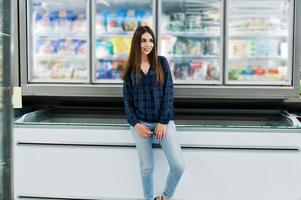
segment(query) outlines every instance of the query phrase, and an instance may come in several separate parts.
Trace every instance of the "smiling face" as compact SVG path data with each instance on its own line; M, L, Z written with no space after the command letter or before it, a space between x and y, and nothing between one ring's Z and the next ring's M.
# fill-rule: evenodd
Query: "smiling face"
M145 55L148 55L152 50L154 46L154 40L151 34L147 32L146 31L143 35L142 33L141 40L141 53Z

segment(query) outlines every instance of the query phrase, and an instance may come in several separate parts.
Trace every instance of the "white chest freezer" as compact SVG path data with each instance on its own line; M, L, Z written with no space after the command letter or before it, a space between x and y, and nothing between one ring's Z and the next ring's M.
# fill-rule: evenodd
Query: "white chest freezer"
M202 199L207 200L301 200L301 155L300 151L301 141L301 124L297 117L284 111L218 110L204 110L177 114L175 120L178 132L178 137L182 147L186 164L186 168L173 199L190 200ZM138 160L134 141L131 135L130 128L124 118L123 114L117 111L95 110L41 110L26 114L14 123L13 151L14 199L63 199L108 200L143 199ZM154 185L155 194L160 194L163 190L168 170L168 164L158 144L154 143L155 164Z

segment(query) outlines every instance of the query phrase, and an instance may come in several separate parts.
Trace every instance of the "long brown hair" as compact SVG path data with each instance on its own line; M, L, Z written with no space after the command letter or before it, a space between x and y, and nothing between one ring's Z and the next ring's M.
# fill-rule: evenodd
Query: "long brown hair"
M151 66L155 67L156 75L156 80L158 84L163 85L164 83L164 75L163 70L158 59L157 52L157 42L155 38L155 36L152 30L149 26L138 26L133 35L129 56L126 66L122 75L122 79L124 80L127 74L132 71L135 72L135 84L138 84L141 75L140 71L141 61L141 39L143 34L147 32L148 33L150 33L153 39L154 43L152 50L148 55L148 60Z

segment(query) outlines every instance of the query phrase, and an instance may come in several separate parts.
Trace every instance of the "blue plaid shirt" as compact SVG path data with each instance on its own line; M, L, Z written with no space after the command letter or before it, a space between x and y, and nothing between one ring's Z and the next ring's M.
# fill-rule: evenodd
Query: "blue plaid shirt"
M146 76L140 69L141 77L139 83L135 86L135 75L133 71L128 73L125 78L123 86L123 94L124 106L126 117L128 122L131 126L135 126L140 120L148 122L152 122L166 124L172 119L174 114L173 101L174 92L173 89L173 82L172 77L167 59L165 57L159 56L159 61L163 69L164 75L165 80L163 86L162 86L156 82L156 73L155 68L151 66Z

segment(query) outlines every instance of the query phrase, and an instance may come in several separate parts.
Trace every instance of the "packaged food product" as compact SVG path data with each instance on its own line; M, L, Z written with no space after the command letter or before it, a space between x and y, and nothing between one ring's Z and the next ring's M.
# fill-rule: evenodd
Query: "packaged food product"
M68 38L64 39L60 39L58 40L59 42L59 52L57 52L61 55L70 55L75 54L76 45L78 44L78 40L72 40L72 38Z
M53 40L41 38L37 38L36 49L36 53L39 54L57 54L58 52L59 44L58 40Z
M247 54L248 49L248 45L245 40L230 40L229 45L229 54L230 58L233 57L237 57L246 56Z
M49 79L51 76L52 71L50 67L49 68L49 64L48 61L42 60L38 60L40 61L35 61L33 70L32 75L32 79L35 80L42 80Z
M248 67L243 69L241 72L242 75L254 75L255 74L255 70L253 69L251 68L253 67L248 66Z
M185 13L183 12L177 12L170 14L170 18L169 22L170 22L169 26L169 30L174 31L181 31L185 30Z
M202 20L205 21L219 21L221 16L221 13L219 9L209 9L211 10L206 10L201 12Z
M97 67L96 70L97 68L96 74L96 78L100 80L105 78L105 74L106 70L104 63L104 62L103 60L99 60L97 63Z
M87 41L84 39L80 40L79 41L79 45L78 45L76 50L76 54L82 55L86 55L87 54L88 46Z
M107 31L113 33L119 33L123 32L123 22L126 16L126 10L120 10L114 13L106 12L107 22Z
M188 50L186 46L186 38L184 38L178 37L176 41L175 45L173 49L175 55L186 55L188 54Z
M162 12L161 21L160 27L162 30L162 32L170 31L170 17L167 15L163 13Z
M234 81L238 80L238 77L240 73L240 70L236 68L232 68L229 72L228 74L228 78L230 81Z
M280 66L278 67L279 75L279 80L283 80L287 81L288 79L288 67L286 66Z
M43 15L37 12L34 12L33 15L33 24L34 32L37 33L41 33L45 31L43 28L44 28L43 25ZM47 18L48 20L48 17ZM44 23L45 25L45 22Z
M105 15L100 12L96 14L96 32L99 33L108 31L106 29L106 19Z
M67 24L67 12L64 10L60 10L58 14L57 23L57 27L56 31L61 33L62 32L66 32L70 31L70 26L67 26L70 24Z
M74 70L74 72L72 76L72 79L77 80L86 80L88 76L87 69L85 68L76 68L76 70Z
M163 55L165 56L173 54L174 48L175 48L175 44L177 40L177 37L176 37L169 35L161 35L160 39L161 41L162 56Z
M186 43L187 54L192 55L197 55L199 53L199 49L197 49L197 46L195 44L195 40L189 39L188 40L187 38Z
M190 69L190 63L188 62L175 62L174 67L174 75L175 79L180 80L182 80L189 79L188 74L188 73Z
M85 13L80 13L80 15L79 13L73 23L73 32L79 33L83 33L87 32L87 17Z
M280 50L279 55L281 55L281 57L285 57L284 58L288 56L288 43L286 42L281 42L279 46L280 46Z
M248 47L247 56L253 57L257 56L257 41L255 40L248 40L247 43L248 43Z
M53 32L57 32L61 31L59 29L59 11L55 10L55 11L50 12L49 17L49 24L51 28L52 33Z
M52 21L51 21L49 17L49 13L47 12L46 12L43 14L41 19L38 19L37 23L38 29L37 27L36 33L46 33L54 30L54 25ZM37 17L39 18L39 16Z
M74 12L71 10L67 10L66 17L66 31L69 32L74 32L77 30L74 30L74 24L78 17L75 12Z
M124 10L123 12L125 13L123 17L124 18L123 21L123 31L128 32L134 31L137 28L138 24L138 20L140 19L136 18L137 16L138 15L134 12L138 12L132 9L128 9L130 10ZM141 20L141 16L139 14L139 16Z
M258 65L253 67L256 68L254 70L254 74L258 76L262 76L266 74L266 69L264 69L262 65Z
M58 60L54 60L49 62L49 66L51 69L51 73L50 78L53 79L65 79L70 78L72 70L73 69L71 69L67 67L65 62Z
M109 56L114 54L114 47L111 41L107 40L97 40L96 43L96 57L100 58L103 57Z
M114 50L114 54L118 55L119 54L128 54L130 49L131 42L131 38L123 37L112 37L112 42Z
M210 80L218 80L219 78L219 68L217 62L211 62L207 64L207 79Z
M152 27L153 27L153 18L150 12L151 11L147 11L142 9L142 10L139 11L141 12L137 12L138 11L140 10L137 10L136 11L136 17L139 21L139 25L143 26L147 26L145 25Z
M189 72L190 72L189 75L191 77L195 80L205 80L207 77L207 63L200 61L194 60L193 62L192 60L191 66Z

